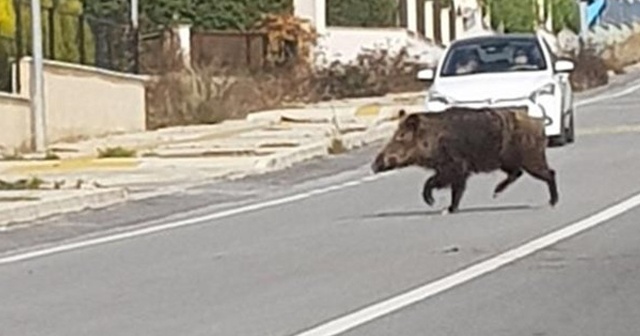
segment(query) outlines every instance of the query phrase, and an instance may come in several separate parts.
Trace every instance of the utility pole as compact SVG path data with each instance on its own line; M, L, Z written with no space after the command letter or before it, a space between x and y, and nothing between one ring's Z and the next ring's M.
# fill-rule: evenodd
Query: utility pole
M588 30L587 12L588 10L588 1L586 0L577 0L579 5L580 21L580 31L579 36L583 43L586 42L586 38Z
M130 8L131 23L133 31L133 41L134 47L133 45L134 61L134 71L136 74L139 73L139 0L131 0L131 10Z
M41 19L41 7L40 0L31 0L32 46L33 51L30 84L31 111L32 115L33 146L36 152L45 152L47 143L46 138L46 122L45 115L44 92L43 59L42 24Z

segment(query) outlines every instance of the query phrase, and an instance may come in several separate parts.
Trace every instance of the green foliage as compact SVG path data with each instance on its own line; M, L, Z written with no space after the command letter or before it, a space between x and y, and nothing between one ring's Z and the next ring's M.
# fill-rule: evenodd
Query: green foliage
M533 30L538 13L536 5L538 0L488 0L488 4L491 14L491 27L496 28L503 24L506 32L529 32ZM577 32L579 28L579 8L575 0L545 0L545 6L551 5L552 11L553 30L555 34L565 27Z
M491 26L496 28L503 24L505 33L516 32L528 32L533 31L536 17L535 16L535 3L538 0L490 0L489 5L491 16Z
M285 12L289 13L293 11L293 0L166 0L148 0L140 2L140 21L141 27L147 26L166 25L177 23L189 23L198 28L222 30L234 29L245 30L250 28L260 17L264 13L280 13ZM85 0L85 11L97 17L114 19L124 21L128 20L129 0Z
M129 0L84 0L84 12L95 17L114 20L120 19L124 17L128 17L129 7ZM143 1L145 3L149 1Z
M327 0L327 21L328 25L352 27L391 27L396 26L397 1L393 0Z
M132 149L129 149L119 146L115 147L108 147L104 149L98 149L98 158L130 158L136 156L136 151Z
M155 0L142 2L141 11L145 19L155 24L166 25L178 22L190 23L197 28L223 30L232 29L247 30L258 20L263 13L274 13L293 12L293 0L217 0L213 1L207 0Z
M556 33L566 27L567 28L575 32L579 32L580 20L579 9L579 5L573 0L553 0L552 18L553 22L553 31Z

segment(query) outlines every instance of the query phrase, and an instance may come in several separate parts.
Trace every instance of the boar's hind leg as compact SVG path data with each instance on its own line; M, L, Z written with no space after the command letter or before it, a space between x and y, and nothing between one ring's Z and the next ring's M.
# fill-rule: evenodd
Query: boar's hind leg
M501 169L509 175L495 187L493 197L495 198L501 193L510 185L522 176L523 173L521 169L517 168L512 168L502 167Z
M557 204L558 200L558 194L556 180L556 174L554 170L548 167L548 166L544 160L536 164L528 164L524 166L525 171L535 178L546 182L547 183L550 195L550 203L553 207Z

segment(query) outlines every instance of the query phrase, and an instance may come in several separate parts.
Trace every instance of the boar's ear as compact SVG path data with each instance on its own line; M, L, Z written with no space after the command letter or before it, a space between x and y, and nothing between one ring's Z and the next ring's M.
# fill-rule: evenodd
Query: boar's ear
M398 113L399 118L403 118L406 114L406 111L403 109L401 109Z
M420 123L419 115L415 114L408 114L404 120L403 125L404 123L404 128L409 131L414 132L418 130Z

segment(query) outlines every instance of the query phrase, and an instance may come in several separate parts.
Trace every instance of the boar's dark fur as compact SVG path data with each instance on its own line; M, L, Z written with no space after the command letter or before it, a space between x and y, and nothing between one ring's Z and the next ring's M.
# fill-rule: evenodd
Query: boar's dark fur
M476 173L486 173L501 169L508 176L496 186L494 192L494 198L523 175L523 171L547 183L550 196L550 205L555 206L558 200L555 171L549 167L546 158L546 146L547 142L542 121L528 117L525 112L516 108L489 108L477 109L454 107L439 113L423 113L407 114L402 110L399 125L392 138L377 156L372 165L372 170L376 173L411 166L416 166L435 170L435 174L424 183L423 198L428 205L433 205L434 201L432 194L434 189L451 188L451 203L448 209L450 213L457 212L469 175Z

